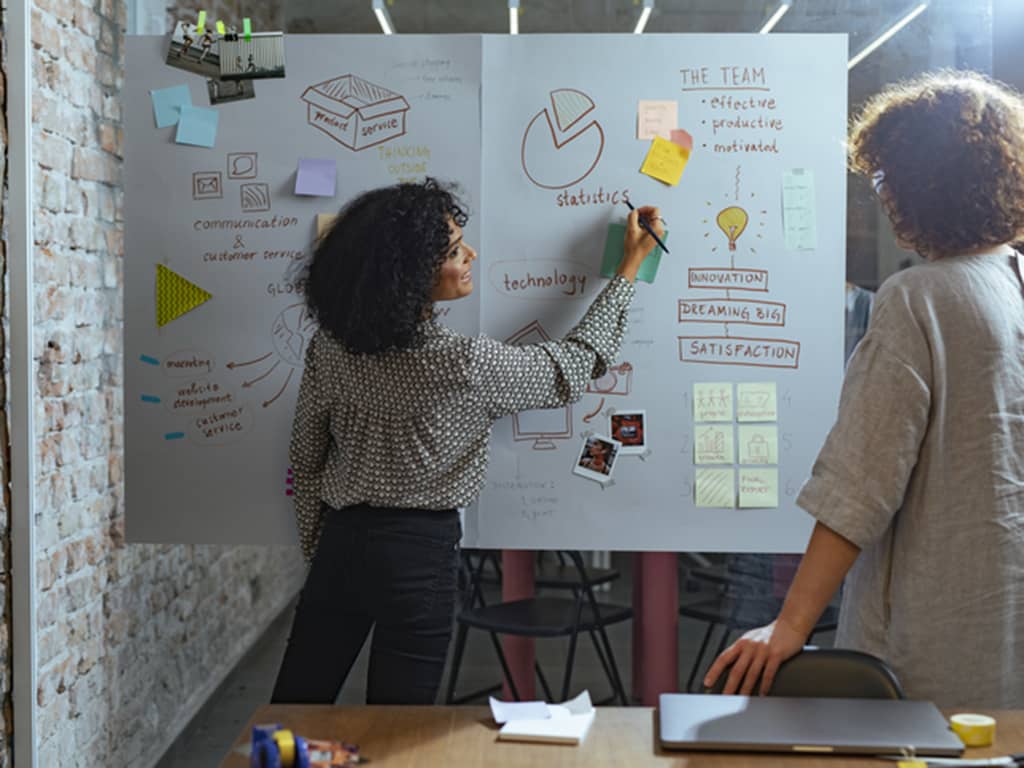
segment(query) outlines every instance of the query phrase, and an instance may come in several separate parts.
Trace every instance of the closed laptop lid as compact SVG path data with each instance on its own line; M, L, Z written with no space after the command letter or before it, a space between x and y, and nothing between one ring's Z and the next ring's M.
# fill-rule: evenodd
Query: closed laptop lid
M659 704L660 743L668 749L874 754L898 754L911 748L916 755L959 756L965 747L932 702L908 700L758 697L692 694L661 694Z

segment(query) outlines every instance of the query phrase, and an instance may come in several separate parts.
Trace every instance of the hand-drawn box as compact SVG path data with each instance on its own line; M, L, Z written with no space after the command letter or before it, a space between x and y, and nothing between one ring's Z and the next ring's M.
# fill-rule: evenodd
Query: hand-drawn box
M352 150L358 151L404 135L406 131L406 114L410 106L403 96L351 74L347 74L309 87L304 91L302 98L308 105L308 123Z

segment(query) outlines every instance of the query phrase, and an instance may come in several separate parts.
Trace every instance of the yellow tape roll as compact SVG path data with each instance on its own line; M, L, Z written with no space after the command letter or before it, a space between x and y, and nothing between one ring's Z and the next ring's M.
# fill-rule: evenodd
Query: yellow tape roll
M990 746L993 742L995 734L996 720L988 716L975 714L955 714L950 719L952 730L957 734L967 747L983 747Z
M280 755L282 768L293 768L296 756L296 745L294 735L290 730L283 729L277 731L272 734L272 738L278 748Z

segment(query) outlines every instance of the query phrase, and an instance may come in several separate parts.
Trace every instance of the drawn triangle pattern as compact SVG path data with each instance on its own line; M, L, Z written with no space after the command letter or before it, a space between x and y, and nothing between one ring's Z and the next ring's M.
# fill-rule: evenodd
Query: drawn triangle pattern
M158 263L157 268L156 291L156 318L158 327L161 327L199 306L212 298L212 294L203 289L164 266Z

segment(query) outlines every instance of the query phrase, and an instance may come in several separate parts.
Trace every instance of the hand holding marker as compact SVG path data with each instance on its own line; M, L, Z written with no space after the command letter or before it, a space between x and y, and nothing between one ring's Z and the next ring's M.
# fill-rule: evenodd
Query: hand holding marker
M648 222L641 216L639 219L640 226L649 234L653 237L657 244L665 254L670 254L666 246L654 231ZM628 199L624 200L624 201L631 211L636 210L635 208ZM661 220L664 224L664 219Z

